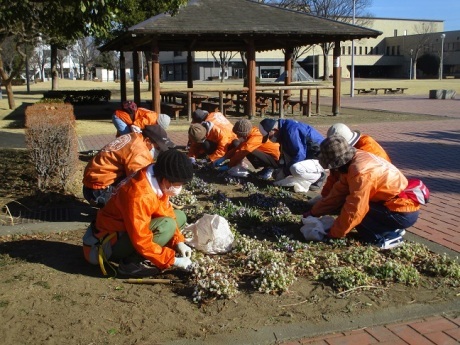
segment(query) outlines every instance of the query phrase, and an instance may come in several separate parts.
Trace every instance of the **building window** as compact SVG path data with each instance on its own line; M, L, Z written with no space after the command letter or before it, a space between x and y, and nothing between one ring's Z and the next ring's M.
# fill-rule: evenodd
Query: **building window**
M182 56L182 52L180 51L174 51L174 57L178 56Z
M342 46L342 55L345 55L346 47Z
M390 47L387 47L387 50L386 55L390 55Z
M395 48L393 45L391 48L391 55L393 55L394 57L395 53Z
M394 37L397 37L398 36L398 32L396 28L394 31Z
M368 55L368 48L366 45L365 50L365 54Z
M362 55L362 48L360 45L359 50L359 55Z
M357 48L355 45L354 50L354 55L357 55Z
M351 55L351 48L349 45L348 50L348 55Z

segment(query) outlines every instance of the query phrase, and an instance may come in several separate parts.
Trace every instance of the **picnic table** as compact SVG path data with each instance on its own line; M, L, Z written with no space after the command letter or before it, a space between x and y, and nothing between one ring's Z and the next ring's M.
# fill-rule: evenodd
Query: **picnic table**
M177 119L180 111L184 108L188 106L189 99L191 104L191 112L195 111L201 104L205 100L209 98L209 96L205 94L201 94L192 92L190 96L187 92L170 91L160 92L161 100L161 108L164 112L172 117L173 116Z
M395 88L387 87L383 87L381 88L372 88L368 89L362 88L355 88L354 90L359 94L372 94L376 95L379 91L383 91L385 95L386 94L403 94L405 90L409 89L407 88Z

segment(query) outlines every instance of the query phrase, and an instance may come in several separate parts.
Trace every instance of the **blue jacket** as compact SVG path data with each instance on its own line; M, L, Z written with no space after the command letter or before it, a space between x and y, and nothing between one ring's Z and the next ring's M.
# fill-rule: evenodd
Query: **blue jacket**
M288 120L278 119L279 136L278 141L281 146L281 150L283 154L291 158L291 160L285 163L285 173L289 173L289 168L296 163L308 159L313 159L317 158L313 154L314 151L319 152L319 145L325 138L313 127L295 120Z

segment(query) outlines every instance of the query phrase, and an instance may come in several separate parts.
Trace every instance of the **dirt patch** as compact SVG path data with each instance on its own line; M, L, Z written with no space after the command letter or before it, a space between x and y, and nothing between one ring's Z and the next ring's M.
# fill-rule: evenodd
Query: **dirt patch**
M283 256L294 270L296 278L285 291L281 288L270 293L260 293L253 283L258 274L244 265L251 254L243 250L222 256L213 256L221 265L232 268L229 276L238 280L238 294L230 299L218 299L210 293L199 303L193 303L193 293L196 287L195 275L169 270L159 277L181 281L173 284L142 285L125 283L123 277L103 278L98 267L89 265L83 260L81 242L85 227L69 232L56 232L48 234L13 235L0 238L0 265L2 272L0 283L0 336L6 344L46 344L143 344L162 343L182 339L192 339L201 343L224 333L229 340L234 336L263 329L305 323L319 326L341 320L370 319L388 309L396 310L410 306L435 305L446 302L456 303L455 280L424 268L424 264L438 256L427 252L420 246L411 243L398 259L388 252L367 249L354 239L324 244L305 244L298 233L300 215L305 208L305 202L316 193L296 194L288 190L270 189L267 183L251 177L245 181L227 178L205 169L197 171L195 185L188 187L197 202L185 209L191 222L195 220L204 212L226 214L236 232L254 243L260 244L276 258ZM22 151L11 151L1 160L3 176L8 176L7 185L2 185L3 205L13 206L19 198L23 206L27 208L69 206L82 202L77 190L74 195L59 198L38 199L34 191L26 154ZM415 285L409 276L405 282L396 282L392 279L372 278L365 283L347 282L341 284L323 273L329 268L348 267L356 270L340 279L357 279L369 264L363 264L370 256L384 268L385 262L404 262L406 267L416 267L421 274ZM291 213L273 212L273 208L279 206L279 201L287 206ZM229 199L236 209L222 206L222 199ZM442 261L430 261L452 267ZM299 247L287 248L297 242ZM195 252L195 259L203 257ZM263 197L254 197L259 192Z

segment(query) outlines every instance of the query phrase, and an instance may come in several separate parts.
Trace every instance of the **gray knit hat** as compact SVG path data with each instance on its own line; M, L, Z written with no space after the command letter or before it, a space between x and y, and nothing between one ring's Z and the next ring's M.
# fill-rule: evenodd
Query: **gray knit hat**
M205 121L209 113L208 112L208 111L200 109L196 109L192 114L192 122L197 123Z
M252 123L248 120L247 119L243 119L236 122L233 127L233 132L239 137L247 137L251 131L253 127Z
M162 128L166 130L169 126L171 119L169 115L165 114L160 114L158 117L157 122Z
M335 169L340 167L346 164L352 160L356 152L355 148L351 146L343 136L336 134L337 135L332 135L323 140L320 145L320 149L319 162L324 169Z

